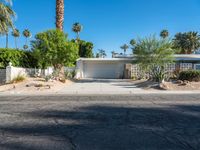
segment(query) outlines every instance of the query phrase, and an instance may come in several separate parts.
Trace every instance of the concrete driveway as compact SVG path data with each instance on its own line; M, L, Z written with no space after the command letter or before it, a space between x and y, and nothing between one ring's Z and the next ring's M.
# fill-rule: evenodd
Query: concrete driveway
M67 95L59 96L8 96L0 97L0 150L200 150L200 95L154 95L117 96L113 95L101 96L71 96Z
M80 80L69 86L67 86L58 93L63 94L87 94L85 95L92 94L130 94L137 93L137 91L141 91L142 89L136 86L135 84L131 83L131 80L127 80L111 79L87 79L83 80Z

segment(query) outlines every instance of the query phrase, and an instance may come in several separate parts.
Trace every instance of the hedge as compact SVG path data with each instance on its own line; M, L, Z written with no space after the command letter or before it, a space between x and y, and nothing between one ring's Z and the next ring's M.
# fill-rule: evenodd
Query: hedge
M8 67L9 62L12 62L13 66L19 67L32 68L37 67L37 59L34 58L32 54L32 52L22 50L12 49L0 48L0 68L6 68L7 65Z
M190 70L186 71L182 71L179 75L179 80L183 80L181 81L187 80L193 82L191 81L199 82L200 80L200 70Z

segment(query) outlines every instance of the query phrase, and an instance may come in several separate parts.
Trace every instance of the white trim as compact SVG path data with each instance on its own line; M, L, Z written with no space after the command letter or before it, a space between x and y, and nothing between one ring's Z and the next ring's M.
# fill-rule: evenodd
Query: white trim
M122 58L80 58L76 61L133 61L135 56L136 55L132 55L132 57ZM199 60L200 62L200 54L178 54L176 55L173 56L177 59L175 60Z

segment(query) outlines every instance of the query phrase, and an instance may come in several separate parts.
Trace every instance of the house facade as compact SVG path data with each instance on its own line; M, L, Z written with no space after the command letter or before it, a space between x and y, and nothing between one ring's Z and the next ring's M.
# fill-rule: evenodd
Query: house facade
M76 68L77 72L76 78L81 79L87 78L104 79L126 79L131 78L132 68L135 64L134 63L134 59L135 61L134 55L130 56L115 56L115 58L81 58L77 60L77 64ZM176 63L174 66L176 65L180 65L184 70L191 69L200 70L200 55L194 54L190 55L175 55Z

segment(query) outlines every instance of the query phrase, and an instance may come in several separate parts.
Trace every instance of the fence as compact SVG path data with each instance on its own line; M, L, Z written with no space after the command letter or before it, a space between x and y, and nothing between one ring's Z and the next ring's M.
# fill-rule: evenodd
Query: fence
M0 69L0 84L4 84L6 81L6 69Z
M169 75L173 75L177 68L180 71L184 71L192 69L194 69L196 68L193 68L193 64L191 63L181 63L179 64L167 64L164 69L164 71L168 73ZM149 73L146 73L142 72L142 71L139 66L140 65L134 64L133 63L131 70L131 76L136 78L140 78L141 76L147 78L149 77Z
M16 77L20 75L30 77L34 77L35 75L39 76L43 76L52 75L54 71L54 68L53 67L49 67L46 69L27 68L13 67L11 63L10 62L9 66L6 67L6 69L0 69L0 84L8 83L14 79ZM72 72L77 68L73 67L65 67L64 70L68 72Z

